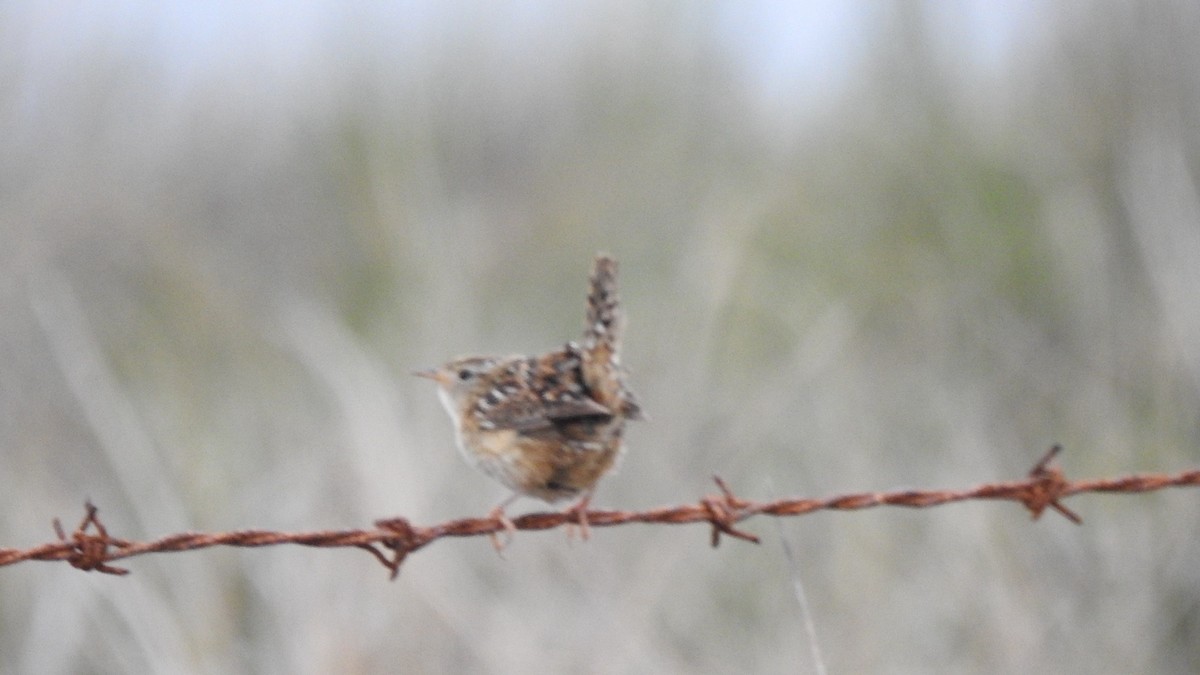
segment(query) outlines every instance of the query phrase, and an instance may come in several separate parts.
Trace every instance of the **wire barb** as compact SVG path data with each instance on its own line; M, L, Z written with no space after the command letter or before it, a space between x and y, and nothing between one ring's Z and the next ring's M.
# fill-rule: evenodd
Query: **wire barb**
M376 527L382 530L394 533L395 537L382 539L377 543L393 552L390 558L372 544L365 543L358 546L369 551L390 571L390 579L394 580L398 576L400 568L408 554L417 550L433 540L427 533L421 532L406 519L401 517L379 520L375 522Z
M1068 483L1062 470L1054 461L1056 457L1062 450L1062 446L1055 443L1030 472L1029 477L1035 481L1022 502L1031 513L1033 521L1039 519L1045 508L1049 506L1077 525L1082 525L1082 518L1060 503L1059 499L1063 496Z
M78 569L86 571L93 570L112 575L121 576L128 574L128 569L107 565L109 546L122 543L110 539L106 529L97 516L98 508L89 501L85 502L86 515L68 539L58 518L53 519L53 526L59 541L70 545L71 554L65 557L69 564ZM93 535L86 532L90 528L94 528L98 534Z
M756 543L759 537L737 528L737 524L756 515L780 517L802 515L820 510L856 510L882 506L922 508L962 501L986 499L1020 502L1036 519L1049 507L1078 525L1083 520L1060 501L1080 493L1141 493L1172 487L1200 487L1200 470L1190 470L1175 475L1149 474L1072 482L1067 480L1055 461L1062 448L1056 445L1045 454L1023 481L986 484L964 490L905 490L886 493L852 493L820 499L794 498L760 503L738 497L718 475L713 478L721 494L704 496L698 503L636 511L565 511L530 513L511 519L507 525L493 516L454 520L423 528L399 517L375 521L373 529L289 533L251 530L210 533L178 533L150 542L133 542L111 536L90 501L85 504L85 516L69 536L57 518L53 522L58 541L23 550L0 548L0 567L28 560L65 561L77 569L124 576L129 570L110 565L111 561L149 553L175 552L221 546L254 547L288 544L325 548L352 547L367 551L396 578L407 556L441 538L486 536L518 530L545 530L579 523L584 520L593 528L637 523L660 524L709 523L713 547L719 544L721 534Z
M732 491L720 476L714 474L713 479L722 492L720 497L707 496L703 498L702 503L708 511L710 521L712 525L711 544L714 548L718 547L722 533L757 544L761 543L758 537L738 529L733 525L752 514L746 513L746 508L750 503L736 497Z

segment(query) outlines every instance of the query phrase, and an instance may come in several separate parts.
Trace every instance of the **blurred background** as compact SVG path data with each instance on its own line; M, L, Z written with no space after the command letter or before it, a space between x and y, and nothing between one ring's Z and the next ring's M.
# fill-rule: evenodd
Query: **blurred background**
M139 540L187 530L355 528L397 514L424 524L485 513L507 493L461 461L431 384L408 373L464 353L543 352L580 333L589 261L601 249L619 258L629 323L625 360L651 421L631 426L623 469L600 484L595 507L633 509L697 501L718 472L744 497L762 499L906 488L958 488L1021 477L1054 441L1070 477L1195 469L1200 459L1200 6L1193 2L983 2L642 3L32 2L0 5L0 548L52 541L51 518L73 527L90 497L114 535ZM1083 496L1067 502L1085 518L1080 528L1051 512L1036 524L1015 504L971 503L926 510L880 509L746 523L764 542L709 548L705 526L595 529L591 542L569 544L562 531L520 534L500 560L484 538L440 541L408 559L396 583L362 551L284 547L147 556L127 561L133 576L116 578L36 562L0 569L0 672L591 672L1190 672L1200 671L1200 502L1194 489L1133 496ZM808 637L795 586L806 589L819 659ZM509 513L545 508L523 499Z

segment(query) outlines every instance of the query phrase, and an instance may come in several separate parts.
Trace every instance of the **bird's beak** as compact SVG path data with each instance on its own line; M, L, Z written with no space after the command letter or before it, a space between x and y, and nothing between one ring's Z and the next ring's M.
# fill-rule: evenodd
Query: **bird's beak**
M443 381L443 377L439 368L430 368L430 369L415 371L411 374L420 377L433 380L440 383Z

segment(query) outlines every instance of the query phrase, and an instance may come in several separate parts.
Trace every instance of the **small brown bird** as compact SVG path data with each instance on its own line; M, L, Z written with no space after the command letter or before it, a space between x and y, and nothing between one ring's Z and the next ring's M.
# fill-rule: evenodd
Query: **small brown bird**
M562 349L538 356L463 357L417 375L437 381L441 402L454 423L457 445L467 461L513 490L514 494L491 511L490 517L501 519L511 535L516 529L503 510L521 494L551 502L580 497L567 512L576 514L583 539L588 536L586 509L598 480L613 467L622 451L625 422L642 418L640 406L625 382L625 372L619 361L623 323L617 290L617 262L601 254L594 261L590 282L585 330L581 342L568 342Z

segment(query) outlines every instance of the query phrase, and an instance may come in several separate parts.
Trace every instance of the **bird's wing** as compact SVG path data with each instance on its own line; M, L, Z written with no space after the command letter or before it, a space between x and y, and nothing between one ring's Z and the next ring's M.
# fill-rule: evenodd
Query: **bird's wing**
M476 405L476 414L485 427L495 429L514 429L521 432L533 431L579 419L611 417L614 412L592 398L582 384L577 355L565 350L534 359L525 359L512 363L492 381L490 390L480 397Z

